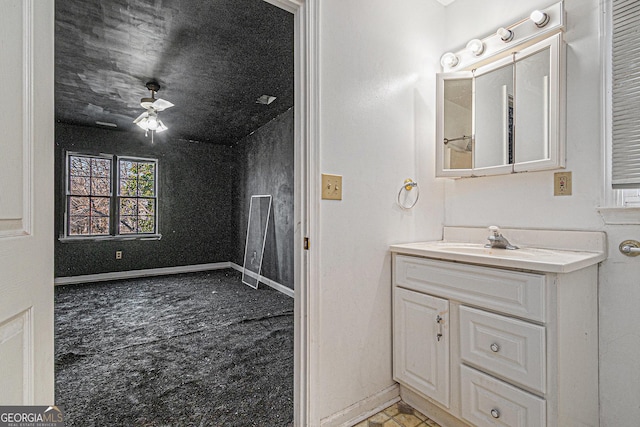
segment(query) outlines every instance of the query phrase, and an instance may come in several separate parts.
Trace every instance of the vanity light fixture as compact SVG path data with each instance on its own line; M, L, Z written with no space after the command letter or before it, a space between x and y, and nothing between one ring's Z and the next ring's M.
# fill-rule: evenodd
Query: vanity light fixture
M514 37L514 32L510 30L503 27L500 27L496 32L496 34L500 37L502 41L506 43L511 41Z
M531 13L530 17L531 21L533 21L538 28L541 28L548 24L550 20L550 16L546 13L543 12L539 10L535 10Z
M467 43L466 48L469 52L470 52L475 56L480 56L485 50L485 44L479 39L472 39Z
M459 59L457 55L451 52L447 52L441 57L441 61L440 61L443 68L451 68L455 67L458 63Z

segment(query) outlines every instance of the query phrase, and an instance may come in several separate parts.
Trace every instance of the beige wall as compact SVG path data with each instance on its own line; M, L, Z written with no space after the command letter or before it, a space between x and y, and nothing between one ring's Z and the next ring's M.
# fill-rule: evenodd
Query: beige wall
M444 7L432 0L405 0L399 2L384 0L321 0L320 5L320 167L322 172L343 175L344 200L320 202L320 276L319 382L317 412L321 418L328 417L392 385L391 368L391 301L389 244L397 242L440 238L443 210L441 185L434 177L435 74L439 65L439 40L443 27ZM411 211L403 211L394 204L403 180L410 177L418 181L421 193L417 206Z

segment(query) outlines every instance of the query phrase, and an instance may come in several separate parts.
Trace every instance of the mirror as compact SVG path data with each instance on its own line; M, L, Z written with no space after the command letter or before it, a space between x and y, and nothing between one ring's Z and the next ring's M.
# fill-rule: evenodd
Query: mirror
M438 75L437 176L449 176L456 177L490 175L558 168L564 167L564 142L561 130L561 103L563 99L560 93L561 81L560 62L561 34L556 35L527 47L515 47L511 52L472 70L453 73L442 73Z
M472 154L473 150L472 137L472 79L465 75L461 78L446 80L444 83L444 115L452 119L444 122L444 131L445 139L443 139L447 152L445 156L446 162L445 167L448 169L470 169L472 166Z
M541 159L548 159L549 155L549 82L550 56L549 47L541 51L523 59L516 61L515 66L517 100L516 104L518 133L518 143L516 157L516 162L529 162Z
M514 84L513 65L509 64L482 74L477 74L475 78L475 91L474 108L476 120L475 137L477 150L475 160L475 168L482 168L513 164L513 120Z

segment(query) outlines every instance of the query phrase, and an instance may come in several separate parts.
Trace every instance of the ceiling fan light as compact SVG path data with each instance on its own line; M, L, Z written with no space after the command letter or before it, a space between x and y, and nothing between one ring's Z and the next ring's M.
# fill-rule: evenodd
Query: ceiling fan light
M157 130L158 126L158 120L156 116L151 116L147 119L146 124L146 128L153 131Z
M154 131L157 133L162 132L168 129L161 120L158 119L157 121L158 125L156 130Z

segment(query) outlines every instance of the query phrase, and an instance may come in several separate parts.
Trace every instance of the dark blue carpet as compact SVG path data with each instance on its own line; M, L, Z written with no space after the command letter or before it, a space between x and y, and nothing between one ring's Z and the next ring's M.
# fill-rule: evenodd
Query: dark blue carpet
M288 426L293 418L293 299L263 285L256 291L241 283L240 274L232 269L82 285L57 286L55 296L56 382L56 401L66 412L67 427L104 426L260 426L268 427Z

